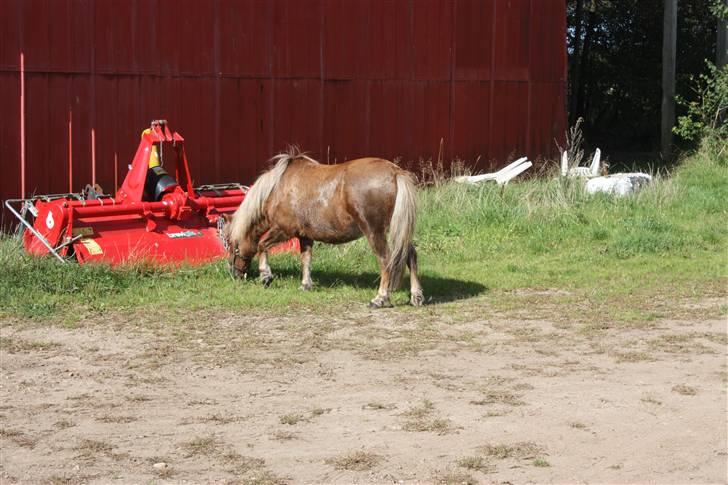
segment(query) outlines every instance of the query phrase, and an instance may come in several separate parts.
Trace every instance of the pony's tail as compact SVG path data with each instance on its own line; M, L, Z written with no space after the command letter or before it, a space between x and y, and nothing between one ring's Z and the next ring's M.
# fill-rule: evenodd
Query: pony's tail
M402 171L396 174L397 192L389 230L390 248L390 257L387 268L390 276L389 290L394 292L400 285L405 265L409 255L409 250L416 223L416 208L417 204L416 189L413 178L409 173Z
M272 168L260 176L246 194L242 204L234 214L231 222L230 237L231 241L241 241L252 227L260 221L263 216L264 204L281 179L289 164L293 160L301 156L300 151L295 147L291 147L287 152L279 154L272 158L271 162L276 164Z

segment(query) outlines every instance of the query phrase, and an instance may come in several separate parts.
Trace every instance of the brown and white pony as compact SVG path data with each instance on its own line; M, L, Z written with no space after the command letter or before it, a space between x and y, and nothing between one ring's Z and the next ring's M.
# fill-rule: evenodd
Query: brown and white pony
M391 306L388 295L400 285L405 263L410 268L411 304L417 306L423 304L424 296L417 275L417 254L412 242L416 219L416 190L412 175L389 161L377 158L362 158L335 165L321 164L292 147L288 152L279 154L272 159L275 165L256 180L243 202L223 230L228 243L230 268L235 277L246 276L253 257L259 255L260 280L267 286L273 278L267 259L267 250L279 243L295 237L300 239L302 268L302 290L312 289L311 270L312 247L314 241L336 244L348 242L365 236L378 259L381 277L378 293L369 306L376 308Z

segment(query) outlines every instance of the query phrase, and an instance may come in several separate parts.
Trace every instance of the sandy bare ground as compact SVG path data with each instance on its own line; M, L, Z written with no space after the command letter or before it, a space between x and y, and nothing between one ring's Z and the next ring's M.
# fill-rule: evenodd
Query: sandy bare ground
M1 483L213 482L292 483L492 482L499 483L589 482L726 483L726 341L725 298L675 302L675 312L640 326L616 326L595 331L561 318L531 318L493 311L485 298L415 310L401 308L371 312L357 304L336 314L301 313L280 317L200 314L183 320L155 315L144 320L117 316L71 328L14 321L2 321L2 373L0 387Z

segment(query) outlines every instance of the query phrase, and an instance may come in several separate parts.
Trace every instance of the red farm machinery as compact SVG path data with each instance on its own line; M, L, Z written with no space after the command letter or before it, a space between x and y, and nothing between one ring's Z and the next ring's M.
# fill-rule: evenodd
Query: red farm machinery
M52 255L62 262L74 258L80 263L101 261L115 265L139 260L162 264L201 264L225 256L224 244L219 235L224 223L223 214L232 214L242 202L249 187L235 183L193 187L182 136L170 130L165 120L156 120L142 133L141 140L126 177L115 196L103 194L99 186L88 186L82 192L36 196L28 199L7 200L5 204L24 227L23 244L26 251L34 255ZM298 241L293 239L276 250L295 249Z

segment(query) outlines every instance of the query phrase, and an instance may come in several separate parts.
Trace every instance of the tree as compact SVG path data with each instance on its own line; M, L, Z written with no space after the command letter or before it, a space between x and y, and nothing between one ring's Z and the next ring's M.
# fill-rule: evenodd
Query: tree
M655 152L659 149L661 96L663 0L567 0L569 71L569 118L573 121L580 117L585 118L584 131L587 141L612 151ZM707 72L705 59L715 59L716 22L712 20L711 7L714 0L680 0L678 9L677 38L677 68L676 93L690 100L694 95L690 78Z

